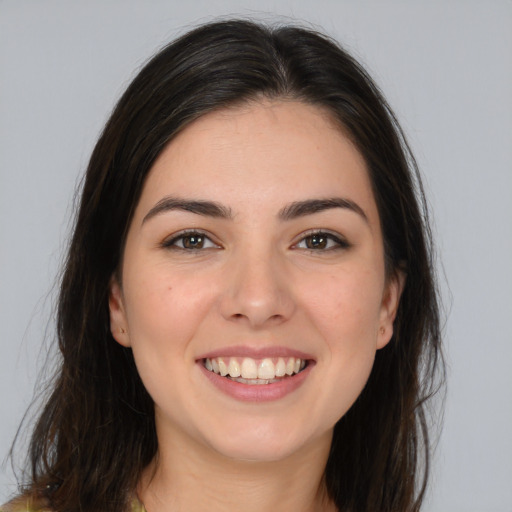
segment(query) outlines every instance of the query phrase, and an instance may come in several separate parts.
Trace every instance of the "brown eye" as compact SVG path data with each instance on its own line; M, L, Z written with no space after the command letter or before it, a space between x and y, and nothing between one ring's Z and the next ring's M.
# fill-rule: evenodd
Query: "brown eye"
M183 248L188 249L202 249L204 245L205 237L201 235L197 234L193 235L182 236L182 244Z
M190 251L214 248L219 248L219 246L210 240L212 239L200 232L186 232L178 235L167 241L162 244L164 248L183 250Z
M304 249L314 251L328 251L338 249L345 249L351 246L350 244L342 238L333 234L326 232L316 232L303 237L294 247L297 249Z
M324 249L327 247L328 243L328 239L325 235L321 234L316 234L305 238L305 243L307 248L310 249Z

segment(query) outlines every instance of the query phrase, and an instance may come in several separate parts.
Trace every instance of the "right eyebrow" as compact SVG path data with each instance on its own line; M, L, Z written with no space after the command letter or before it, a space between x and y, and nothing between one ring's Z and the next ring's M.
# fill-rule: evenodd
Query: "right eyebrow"
M145 216L141 224L143 224L150 219L162 213L174 210L180 210L190 212L198 215L226 219L232 219L233 217L231 209L213 201L195 200L191 200L170 196L166 196L155 204Z
M367 223L369 223L367 215L361 207L354 201L347 198L337 197L321 199L311 199L303 201L294 202L288 205L279 212L279 217L285 221L314 214L323 211L335 208L340 208L349 210L357 214Z

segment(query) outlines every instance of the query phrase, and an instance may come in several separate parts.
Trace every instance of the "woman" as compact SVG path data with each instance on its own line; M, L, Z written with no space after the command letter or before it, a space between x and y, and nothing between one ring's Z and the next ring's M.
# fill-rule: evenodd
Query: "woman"
M62 363L51 394L35 428L30 449L33 476L22 495L2 510L104 511L147 510L278 510L419 511L427 480L429 447L424 402L432 394L440 358L439 320L424 201L416 166L390 108L364 70L332 41L315 33L295 27L268 28L250 22L233 20L201 26L163 49L140 71L117 105L91 157L61 287L58 314L58 332Z

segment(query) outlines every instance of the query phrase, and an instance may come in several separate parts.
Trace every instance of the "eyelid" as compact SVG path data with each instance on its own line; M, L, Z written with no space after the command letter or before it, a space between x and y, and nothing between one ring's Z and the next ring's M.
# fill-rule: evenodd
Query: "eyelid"
M306 231L302 233L297 237L295 242L291 246L292 249L304 250L314 252L324 252L341 249L341 250L350 248L352 246L344 236L337 232L327 229L317 228ZM323 249L319 249L301 248L297 246L303 242L309 237L315 236L316 235L323 235L330 240L335 242L337 246Z
M221 245L217 242L215 240L213 236L205 230L193 228L190 228L179 231L168 236L161 242L160 246L167 249L172 249L181 250L187 252L199 251L204 250L215 248L221 248ZM175 245L177 241L188 236L192 236L195 235L200 236L210 241L215 247L210 247L194 249L189 249Z

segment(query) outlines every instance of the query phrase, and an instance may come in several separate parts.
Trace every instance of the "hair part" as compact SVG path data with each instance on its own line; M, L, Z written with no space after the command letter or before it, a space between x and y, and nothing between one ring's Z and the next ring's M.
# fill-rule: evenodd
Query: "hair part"
M290 26L267 27L249 21L231 20L200 26L162 49L143 68L120 99L104 129L90 159L62 281L58 308L57 331L62 364L51 394L36 425L30 446L31 472L30 493L46 497L54 511L123 511L144 469L155 456L158 447L152 401L139 378L131 351L115 342L110 331L108 303L109 280L120 271L126 235L146 178L158 156L171 140L192 121L210 112L265 98L294 100L317 106L337 122L365 159L381 221L388 275L400 271L407 275L391 342L378 352L368 383L354 405L337 424L324 478L330 496L341 511L418 511L424 495L428 473L429 440L424 404L434 391L442 364L438 302L427 210L417 166L392 111L365 70L331 39L312 31Z

